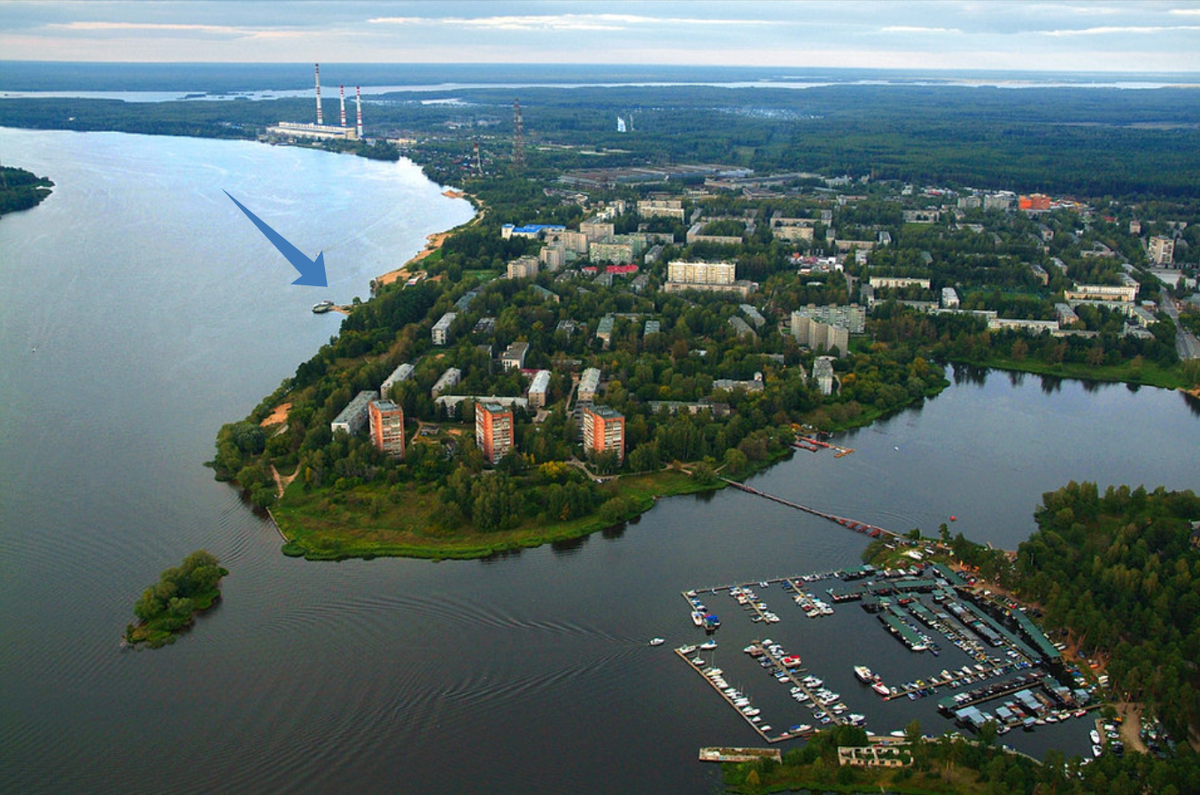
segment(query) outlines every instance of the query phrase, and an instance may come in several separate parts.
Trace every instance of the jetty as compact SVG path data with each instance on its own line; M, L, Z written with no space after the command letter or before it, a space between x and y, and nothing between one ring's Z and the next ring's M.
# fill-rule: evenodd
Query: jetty
M821 511L815 508L791 501L755 488L743 483L722 477L721 480L727 484L746 492L810 514L830 521L857 532L865 534L873 538L884 536L899 538L899 534L871 524Z

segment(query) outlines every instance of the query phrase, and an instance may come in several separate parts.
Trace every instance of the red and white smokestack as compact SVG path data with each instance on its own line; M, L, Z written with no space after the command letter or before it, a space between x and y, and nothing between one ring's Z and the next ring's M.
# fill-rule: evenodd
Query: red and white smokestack
M340 85L340 126L344 129L346 126L346 115L345 108L344 85Z
M362 111L361 106L361 94L360 87L356 86L357 123L356 128L357 136L361 139L363 136Z
M320 91L319 63L314 65L315 67L316 102L317 118L317 124L322 126L323 120Z

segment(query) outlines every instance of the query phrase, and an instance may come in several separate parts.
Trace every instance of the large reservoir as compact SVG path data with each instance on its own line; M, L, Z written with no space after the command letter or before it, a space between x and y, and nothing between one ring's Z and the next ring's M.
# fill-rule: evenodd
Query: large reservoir
M57 186L41 207L0 219L0 674L0 791L19 793L307 793L352 792L692 793L721 791L719 770L695 761L699 746L753 744L757 737L669 649L697 637L679 591L700 584L742 582L857 565L863 536L752 495L730 491L662 501L638 522L575 542L482 561L437 563L394 559L318 564L282 557L277 533L204 467L220 424L241 418L337 331L338 315L313 316L312 302L367 297L369 279L397 267L420 249L427 235L469 220L470 204L447 197L414 166L245 142L0 129L2 161L50 177ZM917 526L932 534L951 514L968 537L1012 549L1033 530L1032 514L1042 494L1075 479L1196 489L1200 463L1200 408L1175 392L992 373L954 373L955 385L924 405L842 438L856 452L841 458L802 451L752 481L762 491L902 532ZM137 595L165 569L198 547L210 550L229 570L221 604L173 646L156 652L121 652L117 644ZM788 646L847 680L852 665L910 652L878 631L830 633L803 625ZM311 257L323 249L331 286L317 290L290 285L296 274L227 198L226 189ZM1083 723L1009 738L1039 758L1049 746L1080 754L1088 746ZM912 707L927 732L948 730L931 703ZM669 639L666 648L646 645L652 635ZM730 655L747 642L731 634Z

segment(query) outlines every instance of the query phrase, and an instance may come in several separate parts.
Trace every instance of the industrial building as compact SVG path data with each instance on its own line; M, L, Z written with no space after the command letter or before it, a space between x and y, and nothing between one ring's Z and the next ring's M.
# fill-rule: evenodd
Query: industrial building
M616 452L620 462L624 460L624 416L612 408L601 406L589 406L584 408L582 422L585 453L597 455L611 451Z
M404 420L403 410L390 400L373 400L368 404L369 424L369 433L373 444L377 450L396 458L403 458L405 453Z
M357 125L349 128L346 124L344 85L340 87L340 126L324 125L323 112L321 101L319 64L315 64L316 111L316 124L280 121L277 125L268 127L268 134L282 137L324 140L358 140L362 138L362 117L361 90L356 85Z
M486 461L494 466L511 450L513 443L513 411L494 402L476 402L475 407L475 425L476 441Z

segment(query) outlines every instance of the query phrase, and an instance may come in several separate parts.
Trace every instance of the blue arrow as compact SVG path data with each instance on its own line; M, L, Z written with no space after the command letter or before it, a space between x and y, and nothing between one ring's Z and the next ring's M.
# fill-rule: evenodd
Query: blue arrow
M327 287L327 282L322 251L318 254L315 260L310 260L299 250L229 194L224 191L237 206L300 273L300 276L291 284Z

